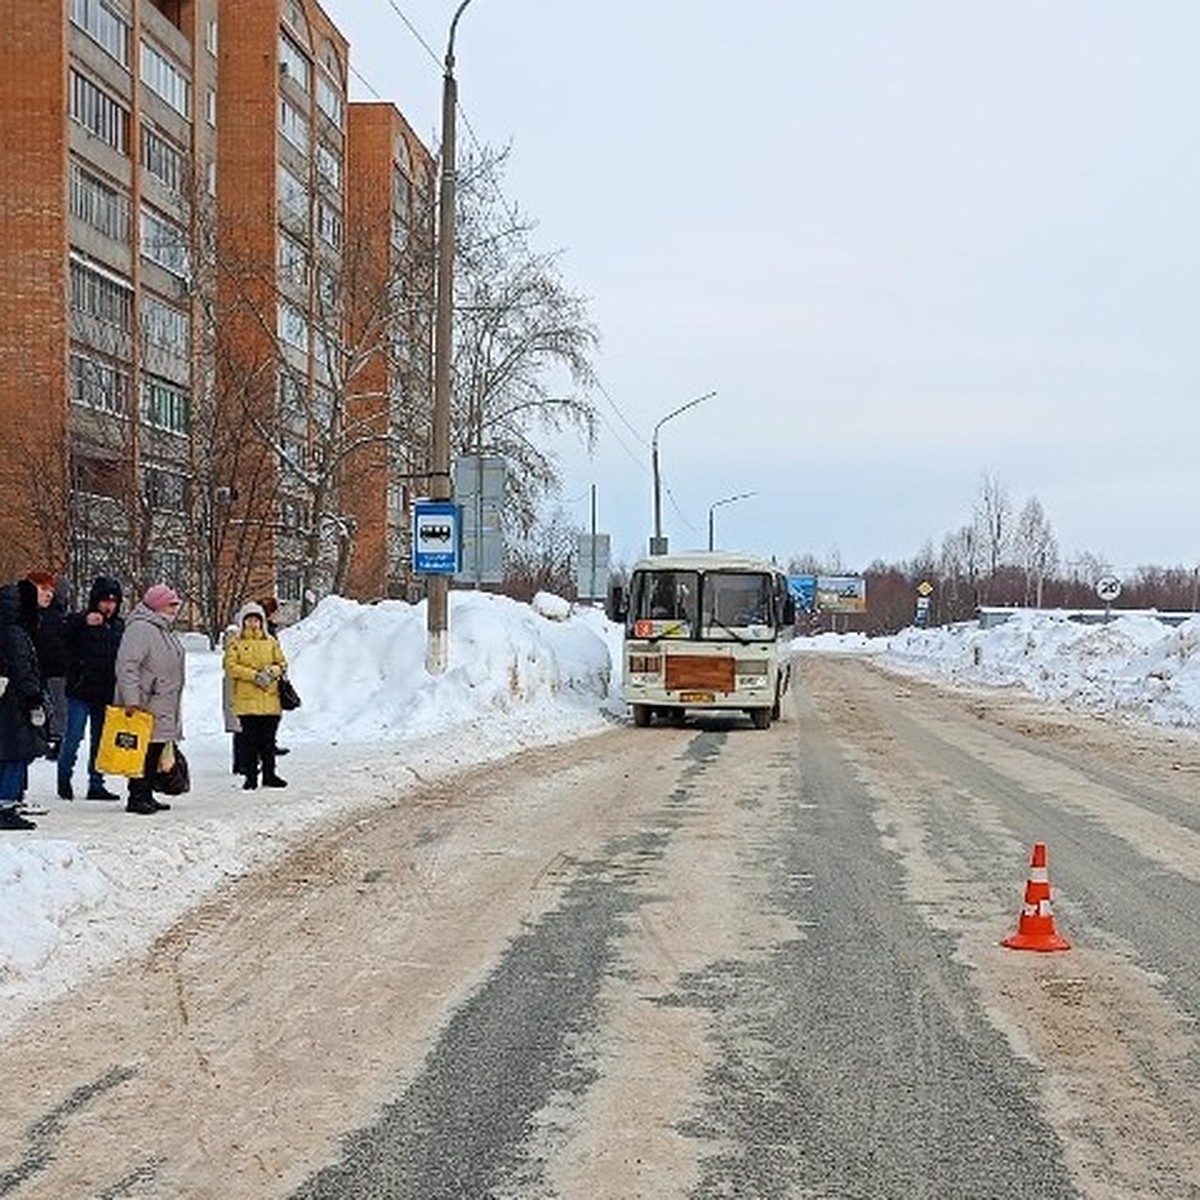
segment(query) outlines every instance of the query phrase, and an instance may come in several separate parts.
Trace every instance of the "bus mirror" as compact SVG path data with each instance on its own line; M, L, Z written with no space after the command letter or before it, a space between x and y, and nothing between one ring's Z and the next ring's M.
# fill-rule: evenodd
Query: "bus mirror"
M620 584L614 584L609 588L606 616L613 622L622 623L626 620L628 607L624 589Z
M785 600L784 604L783 619L785 625L791 625L795 623L796 616L795 599L789 594Z

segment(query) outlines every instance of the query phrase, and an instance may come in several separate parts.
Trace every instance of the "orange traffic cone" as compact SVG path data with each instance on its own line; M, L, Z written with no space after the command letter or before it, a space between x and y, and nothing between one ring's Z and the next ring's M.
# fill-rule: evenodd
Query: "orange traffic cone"
M1030 872L1026 886L1024 903L1019 918L1017 932L1002 941L1002 945L1009 948L1044 952L1070 949L1069 943L1057 934L1051 907L1051 893L1046 865L1046 846L1040 842L1034 845L1031 857Z

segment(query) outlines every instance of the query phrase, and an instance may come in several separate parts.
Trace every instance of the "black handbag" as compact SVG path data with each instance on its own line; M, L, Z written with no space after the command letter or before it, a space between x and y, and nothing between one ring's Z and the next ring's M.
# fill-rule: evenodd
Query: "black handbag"
M178 746L168 742L160 756L159 767L152 779L152 789L167 795L182 795L190 790L190 770L185 756ZM162 761L165 757L169 764L164 768Z
M279 698L281 707L284 711L291 711L301 707L301 699L295 687L285 674L280 679L278 685Z

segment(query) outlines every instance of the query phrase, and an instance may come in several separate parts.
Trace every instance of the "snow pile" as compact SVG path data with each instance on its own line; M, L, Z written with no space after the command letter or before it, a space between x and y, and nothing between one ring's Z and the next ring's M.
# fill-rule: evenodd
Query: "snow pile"
M1003 624L984 631L971 624L929 630L909 629L891 638L880 658L882 664L897 670L960 685L1021 688L1041 700L1059 702L1071 708L1148 720L1159 725L1200 725L1200 616L1173 627L1145 615L1115 616L1106 624L1085 624L1072 621L1062 614L1016 614Z

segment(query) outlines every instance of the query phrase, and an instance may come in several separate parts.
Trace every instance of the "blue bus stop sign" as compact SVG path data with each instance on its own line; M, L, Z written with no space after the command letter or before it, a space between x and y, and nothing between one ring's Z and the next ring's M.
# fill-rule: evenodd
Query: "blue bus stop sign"
M460 568L461 526L459 506L449 501L417 500L413 506L412 566L416 574L455 574Z

